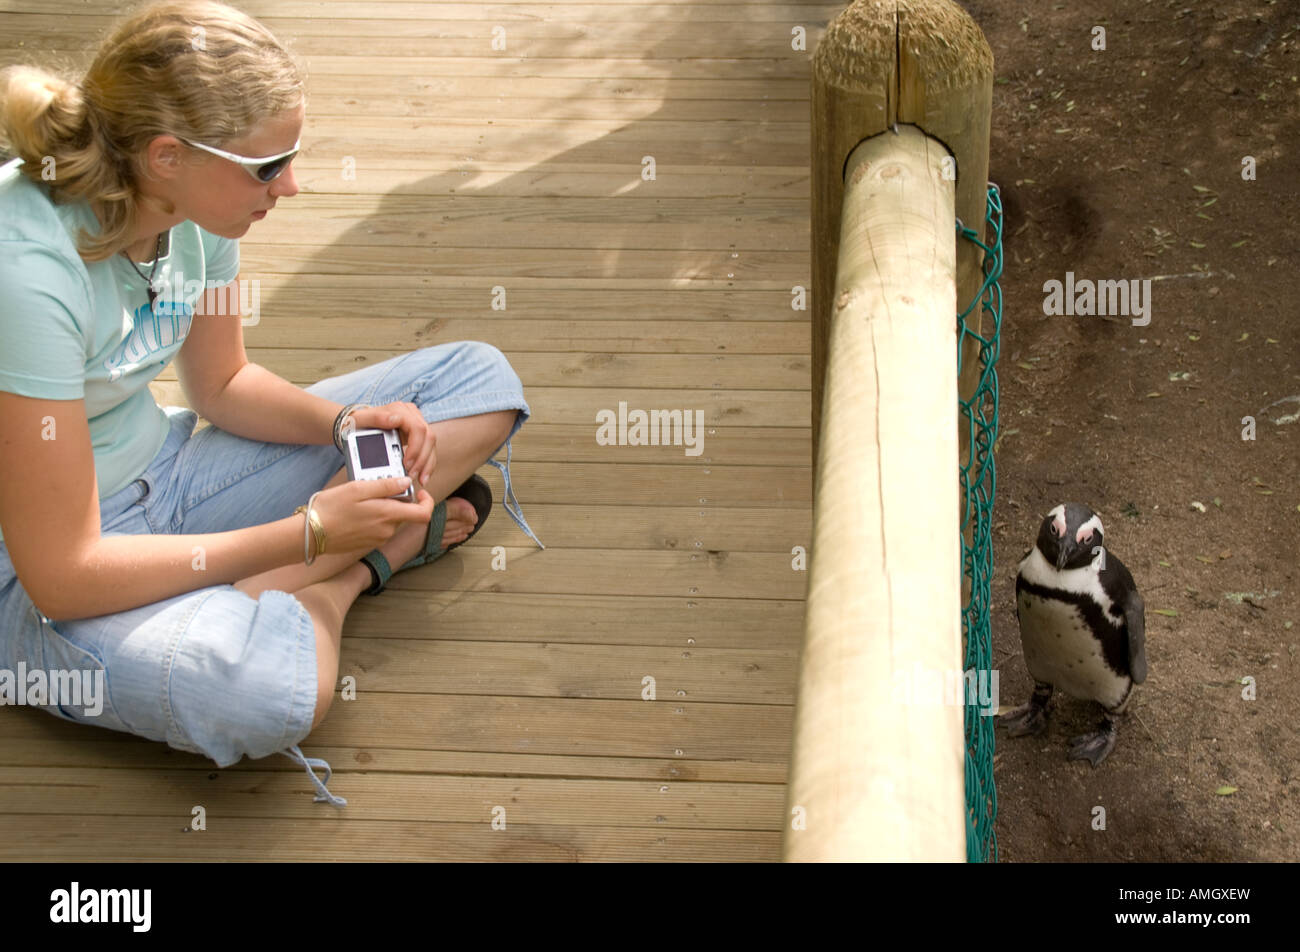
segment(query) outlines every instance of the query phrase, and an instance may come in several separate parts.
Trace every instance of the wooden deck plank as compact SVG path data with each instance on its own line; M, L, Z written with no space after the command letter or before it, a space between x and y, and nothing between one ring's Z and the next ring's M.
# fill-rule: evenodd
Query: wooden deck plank
M657 98L582 99L574 98L561 102L548 98L511 98L508 105L482 91L475 96L452 92L442 92L393 97L371 88L359 78L352 85L353 89L364 83L366 93L313 94L308 104L314 119L348 119L367 117L416 118L434 114L445 119L470 119L487 113L505 118L542 117L567 121L620 121L725 122L735 111L736 103L731 99L693 99L675 102L662 101ZM807 103L798 101L775 101L764 105L762 112L765 119L772 122L798 122L808 109Z
M322 724L302 743L305 750L328 746L364 748L390 747L446 751L544 754L569 756L679 758L684 765L694 759L784 763L788 753L791 708L777 705L698 703L685 699L655 701L576 698L360 693L355 701L337 701ZM26 711L34 716L53 717L42 711Z
M324 17L259 16L259 21L301 55L342 56L374 48L389 57L484 57L496 52L513 57L542 58L552 55L591 59L632 58L644 61L721 57L716 31L703 27L707 23L726 24L726 59L759 60L794 59L806 64L807 54L791 50L789 24L754 22L744 15L710 21L647 18L648 6L621 14L598 5L573 10L574 15L539 18L525 15L469 19L448 19L435 16L400 19L369 18L363 5L336 7L338 14ZM71 17L58 13L38 12L11 15L0 38L0 48L33 51L79 49L94 43L114 22L114 17L90 12ZM824 24L797 18L807 31L810 50L824 30ZM501 29L505 31L506 49L493 49Z
M651 4L643 0L589 0L585 2L556 2L552 0L513 0L507 3L446 3L435 0L241 0L240 9L266 23L271 18L329 20L362 15L371 20L459 20L494 22L503 17L531 22L544 18L559 20L579 18L595 13L635 23L654 18L676 22L730 23L742 18L750 23L825 22L842 10L842 3L734 3L701 4L694 0L665 0ZM114 17L135 7L137 0L61 0L60 15ZM0 11L27 14L49 14L48 0L3 0Z
M640 700L646 674L655 677L656 689L670 704L684 698L696 703L740 703L792 705L797 650L773 651L654 647L540 643L524 644L372 638L351 642L339 677L354 676L358 690L392 693L437 693Z
M804 600L701 598L690 596L667 598L611 595L440 590L412 593L393 590L387 606L374 599L358 604L349 615L344 636L426 637L435 632L443 641L456 639L585 644L671 645L684 650L692 646L763 651L786 650L801 637Z
M650 500L635 500L646 505L647 511L637 515L635 503L625 512L602 505L588 510L577 503L556 511L555 519L577 524L575 528L556 527L563 537L577 544L639 548L672 547L669 538L689 533L693 539L703 539L700 533L709 532L710 548L764 550L779 546L780 533L787 532L800 539L811 522L811 515L782 510L744 509L744 515L734 516L724 509L700 515L698 509L655 504ZM751 428L716 427L707 435L701 462L753 466L802 467L807 459L809 440L807 429L755 427ZM531 420L512 448L514 459L579 463L611 463L610 449L593 442L594 425L559 425ZM664 449L658 446L619 446L617 460L621 463L664 463ZM493 537L490 523L469 545L504 542L508 539ZM486 468L481 472L490 477L494 471ZM530 506L547 505L530 500ZM614 524L626 520L626 527Z
M382 748L387 747L463 752L467 755L485 752L625 758L675 758L685 766L694 760L786 763L793 709L777 705L692 702L689 698L656 701L573 698L365 693L359 691L356 701L336 701L325 721L301 743L308 756L319 747ZM3 711L6 718L21 716L54 718L41 710ZM20 802L0 802L0 813L22 812ZM21 739L19 722L15 720L15 739ZM86 729L99 733L93 724Z
M742 507L709 507L703 510L671 507L588 506L535 503L530 499L526 509L529 525L546 527L547 535L544 541L548 548L585 549L602 558L613 549L630 550L637 558L647 551L722 552L742 552L752 556L762 554L765 566L770 555L789 563L793 545L807 546L812 522L807 510ZM513 553L528 552L512 520L492 517L472 541L459 549L465 572L492 556L492 548L499 545Z
M283 245L301 239L302 221L311 220L313 245L331 244L344 239L351 245L411 247L430 243L445 247L477 247L606 248L625 245L630 227L640 248L714 249L729 215L734 225L735 197L697 199L643 197L638 190L615 198L554 197L530 199L525 197L392 195L310 195L294 205L292 215L278 208L259 228L258 241ZM763 224L744 226L730 243L745 252L753 248L790 251L801 250L807 239L807 201L749 198ZM630 182L637 177L633 171L623 176Z
M635 57L553 55L542 58L523 57L515 51L442 57L427 55L392 57L369 45L336 55L303 55L290 32L280 37L294 49L308 74L309 96L313 77L325 74L368 77L499 77L513 79L517 85L512 97L530 94L532 80L557 79L676 81L720 81L769 80L776 84L771 91L749 100L757 108L762 101L807 97L809 74L807 54L750 59L716 55L726 50L715 46L712 56L698 59L680 58L675 60ZM0 47L0 63L55 60L70 69L83 69L90 61L97 32L84 28L76 38L50 37L55 46L41 49L25 46ZM753 118L744 111L745 103L737 103L736 118ZM0 11L7 30L17 17Z
M422 317L431 324L456 319L455 311L475 312L475 321L509 322L517 317L528 317L511 328L522 335L530 324L542 324L563 346L521 346L520 350L593 350L572 347L560 329L570 327L589 337L606 329L594 321L612 321L625 350L636 341L646 342L646 353L662 352L656 345L681 322L710 321L727 324L774 321L807 327L806 312L793 310L788 295L774 295L771 290L744 288L709 289L687 279L659 277L638 283L620 279L551 279L512 275L509 310L495 311L481 278L471 275L399 274L395 275L301 274L269 271L254 273L244 272L259 281L262 301L276 300L279 316L352 319L364 314L366 331L408 326L383 323L391 317ZM313 336L311 350L334 347L343 324L321 322L319 343ZM250 346L291 346L271 340L253 340L250 335L275 332L267 325L256 330L244 329ZM693 339L683 353L716 351L717 345ZM641 335L633 339L619 322L652 322L651 326L636 329ZM732 353L777 353L757 346L732 347ZM707 327L714 338L731 336L732 327ZM796 347L808 339L790 335L784 342ZM739 336L747 340L755 329L744 326ZM405 346L411 342L403 337L390 346ZM600 291L599 296L580 292Z
M597 700L577 698L534 698L499 696L389 695L376 693L361 701L338 703L304 745L390 746L469 751L519 751L554 754L629 757L671 757L784 762L789 754L792 708L773 705L698 703L676 699L662 703L636 700Z
M772 705L598 700L574 698L523 698L462 695L392 695L373 692L350 702L337 701L322 724L301 745L308 757L323 749L350 748L368 751L385 748L459 752L467 763L478 755L522 753L568 757L674 759L685 780L689 778L693 761L733 761L738 766L759 763L782 768L789 754L791 708ZM0 812L23 812L17 800L0 804ZM88 734L108 734L95 726L67 725ZM53 720L47 712L28 710L17 713ZM205 764L211 772L222 773L210 761ZM304 775L303 789L310 789Z
M518 93L527 94L531 79L585 77L614 78L625 80L771 80L778 84L774 90L789 97L791 84L802 82L806 97L809 71L807 58L775 56L758 60L720 55L731 50L715 45L712 56L700 59L680 58L670 63L650 57L615 57L602 55L592 58L575 57L569 50L541 59L519 56L517 52L492 55L469 54L457 57L438 57L427 55L388 57L368 49L356 49L344 55L312 55L304 58L312 75L322 71L342 75L439 77L456 75L509 77L519 82ZM738 104L737 116L745 115L742 105Z
M349 290L340 291L337 298L329 288L263 299L266 306L255 325L243 328L246 345L280 347L308 332L321 341L320 347L302 350L319 355L323 366L337 366L334 361L354 359L337 352L363 345L388 351L384 359L420 347L461 340L478 340L491 343L509 354L535 352L591 354L593 361L611 353L693 353L788 354L807 360L807 351L798 352L798 342L810 340L806 322L722 322L662 321L645 328L624 321L555 320L491 317L448 317L458 311L450 305L423 317L389 317L373 314L358 321L358 313L376 309L373 295L367 308L349 303L357 297ZM512 309L527 313L538 309L530 304L530 291L516 292ZM472 294L480 303L459 310L460 315L484 310L481 291ZM294 382L313 383L309 375ZM392 309L401 313L400 303Z
M621 401L630 408L694 409L700 411L707 426L728 425L795 427L809 419L810 403L807 392L776 390L688 390L678 389L533 387L525 389L525 397L532 412L540 418L565 424L591 423L594 431L595 411L607 409L617 413ZM160 405L186 405L179 382L154 381L149 385ZM758 480L767 475L756 470L746 475ZM665 448L665 462L674 462ZM665 500L665 504L682 504L669 500ZM809 478L805 468L803 479Z
M450 106L458 99L492 104L494 113L522 118L537 115L522 108L520 103L543 103L551 110L600 108L614 118L629 119L629 113L612 111L650 101L662 110L719 110L730 104L731 111L716 115L719 121L736 122L735 101L761 101L764 109L782 108L792 122L807 121L807 114L794 111L797 106L808 107L809 90L806 80L757 78L751 73L688 79L663 74L643 77L556 75L549 72L530 81L526 90L520 90L513 77L496 75L494 70L482 76L432 70L392 75L382 78L348 73L341 62L338 69L310 78L310 113L319 117L331 114L316 107L326 97L350 98L360 96L384 97L381 110L432 100ZM713 112L681 116L703 120ZM764 112L761 118L778 119L778 115Z
M352 276L379 276L426 275L435 279L456 278L461 285L478 287L482 300L493 288L518 289L535 285L600 291L604 287L627 290L651 285L668 290L687 287L704 291L727 290L740 284L777 293L770 298L773 308L787 308L794 287L808 288L806 273L796 253L782 250L762 251L735 248L739 234L725 236L731 248L660 251L633 246L619 249L555 248L547 252L543 234L520 234L518 245L493 248L495 257L488 261L478 246L441 245L436 240L391 246L358 245L348 248L314 245L299 241L286 248L249 240L241 245L241 267L244 275L293 274ZM512 270L503 269L500 257L515 259ZM383 298L377 295L371 309ZM709 350L726 348L717 344Z
M312 745L311 755L327 760L336 774L378 772L460 776L535 777L785 784L788 772L785 763L757 761L595 756L478 751L469 752L395 748ZM215 769L211 761L137 736L70 723L43 712L23 708L0 712L0 723L13 732L0 747L0 766L191 770L210 773ZM273 756L254 761L246 759L225 770L238 771L302 773L303 767L285 757Z
M355 360L357 344L387 350L383 359L421 347L462 340L479 340L492 344L510 355L539 351L590 354L593 362L608 354L629 353L689 354L693 353L788 354L807 360L807 354L792 346L809 339L808 324L791 322L714 322L664 321L642 329L627 322L612 322L433 316L404 318L369 316L361 324L346 292L335 298L326 288L316 294L288 295L270 302L255 328L244 328L246 345L280 346L307 329L321 338L321 347L303 352L318 354L322 367L334 367L330 374L345 372ZM309 372L295 381L305 386L315 381ZM351 318L322 316L353 310ZM440 313L457 313L450 306ZM322 317L310 316L317 309Z
M491 249L492 254L429 243L395 247L348 247L312 245L299 241L287 246L241 241L241 266L245 273L307 273L337 275L458 275L464 284L472 282L485 294L495 285L523 287L532 279L551 278L553 283L568 287L587 277L621 289L652 282L664 288L687 285L704 290L727 289L739 284L784 292L787 296L795 284L807 288L806 255L782 251L749 251L737 259L730 248L671 251L657 251L635 247L624 249L545 248L532 245ZM512 262L508 271L501 262L505 256ZM723 235L727 242L734 244L736 235ZM588 290L601 290L598 284L587 283Z
M559 386L609 388L629 379L647 380L664 389L739 389L760 380L772 390L801 390L809 375L809 359L802 355L656 355L646 354L602 355L590 353L552 354L515 354L510 362L527 389ZM304 386L339 373L358 370L390 358L386 352L355 352L348 356L345 370L339 368L339 355L296 349L249 350L249 359L275 369L275 373ZM154 379L172 381L177 379L174 365L169 365Z
M494 119L489 126L482 120L461 120L432 116L420 119L388 118L309 118L303 130L303 152L314 160L353 154L359 162L369 155L410 162L425 157L441 165L461 161L504 162L517 155L521 143L526 141L541 171L554 156L563 155L566 162L596 163L638 170L648 147L652 148L662 175L676 168L702 169L709 166L796 165L807 150L806 128L799 123L755 122L740 124L709 122L655 122L656 129L648 132L646 121L611 120L579 122L561 119Z
M515 316L507 311L489 312L494 287L506 287L512 307L527 307L543 327L564 337L561 328L572 327L589 335L602 329L589 321L607 319L616 309L609 301L618 294L645 302L656 292L666 295L657 313L646 314L649 325L642 329L652 353L665 335L661 328L677 330L677 321L663 317L715 319L732 324L768 319L807 327L805 308L792 308L795 291L803 289L802 300L806 302L806 281L755 277L744 281L746 295L758 305L748 309L729 306L739 290L721 255L706 257L700 253L639 250L629 254L626 272L611 271L610 261L598 262L596 249L562 249L549 264L543 251L527 248L503 250L529 270L506 274L483 263L481 254L469 249L443 248L417 258L420 269L374 271L312 269L310 254L276 259L268 246L250 242L241 249L241 275L270 287L273 281L285 293L278 303L289 316L304 309L315 315L331 304L309 296L316 291L323 297L334 291L372 289L365 312L350 311L350 318L365 317L367 329L387 317L386 292L423 289L426 301L411 316L424 318L432 328L463 315L448 314L446 303L459 294L471 299L464 311L508 321ZM687 352L785 352L747 346L748 335L740 332L738 341L695 340ZM789 255L780 252L751 254L773 271L799 278ZM542 310L543 295L567 295L576 314L589 315L570 324L565 318L570 310L563 298L545 314ZM656 259L668 267L656 273L639 261L642 257ZM627 341L628 328L614 326L618 340ZM714 329L714 338L732 336L733 329ZM691 302L680 295L687 290L700 295ZM534 347L530 350L566 350L570 347ZM401 249L384 254L385 259L404 254ZM799 337L783 338L783 347ZM523 325L515 329L527 338ZM304 304L295 312L294 301ZM637 318L624 314L625 322Z
M724 510L711 511L701 516L696 508L655 505L653 500L634 500L651 510L635 516L602 505L587 511L578 503L557 511L555 519L580 524L581 530L557 529L576 544L625 547L671 547L669 538L687 533L699 540L701 531L710 533L711 548L763 550L765 541L771 541L779 531L787 531L802 539L812 517L787 510L745 509L746 516L734 518ZM707 435L701 462L751 466L802 467L807 459L809 439L807 430L774 427L714 428L715 432ZM513 458L550 462L611 464L610 449L593 442L594 425L557 425L531 420L512 446ZM664 448L653 446L618 446L618 463L664 463ZM469 545L509 541L493 537L490 524ZM608 520L629 519L626 529L608 525ZM481 472L491 479L494 470L484 468ZM549 505L535 502L530 495L530 506ZM727 545L727 539L739 540Z
M677 829L778 830L781 822L783 785L679 782L476 777L374 773L359 773L332 778L331 791L349 800L343 823L370 820L429 820L432 813L441 823L491 823L493 808L504 807L507 822L573 824L670 830ZM315 818L332 806L313 802L314 791L304 773L239 771L203 772L163 769L148 771L106 768L0 767L0 816L79 813L83 816L156 817L169 824L188 825L194 805L205 808L209 828L230 817Z
M684 650L694 644L704 648L752 648L759 651L786 650L802 628L803 600L625 596L586 593L578 594L469 591L440 587L430 591L389 589L378 599L359 600L348 615L344 626L344 645L353 637L427 638L434 634L442 640L648 645L675 645ZM435 572L438 564L401 573L403 577ZM453 567L438 571L444 583L460 569ZM441 562L460 558L461 549L444 557Z
M805 573L791 570L790 557L783 553L753 553L706 550L677 552L629 550L515 548L504 553L507 570L493 571L493 552L481 546L464 554L456 563L441 559L425 572L404 572L389 583L392 590L417 592L456 589L497 592L577 594L594 590L609 595L800 599L806 586ZM529 521L545 543L544 527ZM523 481L523 469L514 479ZM520 533L516 538L530 542Z
M470 161L454 158L444 163L430 162L420 164L367 153L356 176L344 177L340 157L322 154L318 156L300 155L293 165L301 193L294 200L307 201L317 195L399 194L413 196L466 195L522 196L534 192L550 196L581 196L598 197L622 194L640 178L624 162L609 165L551 160L544 170L530 170L510 161L492 162L477 158ZM779 166L737 165L726 167L673 169L675 174L655 180L654 196L664 198L679 198L699 194L736 199L754 197L807 202L809 186L806 170Z
M298 818L223 817L202 832L190 831L186 817L119 817L106 826L100 817L71 814L0 816L0 861L123 862L152 861L201 862L305 861L496 862L774 862L780 859L780 833L771 831L670 829L660 824L646 828L597 826L584 822L565 825L507 822L506 830L493 830L489 823L358 820L343 823L333 816Z

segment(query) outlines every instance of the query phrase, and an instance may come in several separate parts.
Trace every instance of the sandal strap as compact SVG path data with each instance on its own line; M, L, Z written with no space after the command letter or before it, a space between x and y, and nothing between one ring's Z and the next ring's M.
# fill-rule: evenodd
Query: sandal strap
M447 519L447 507L445 500L436 505L429 523L422 551L398 569L399 571L425 564L464 543L457 543L444 550L441 546ZM471 538L482 525L491 507L491 492L485 480L474 474L452 493L451 498L468 498L474 506L479 517L474 529L470 533ZM391 565L380 550L374 548L360 560L369 566L372 576L372 585L363 592L368 595L379 595L394 574Z
M382 592L393 574L389 562L380 550L374 548L360 560L369 566L374 580L369 588L365 590L364 594L371 595L377 595Z
M431 560L437 554L442 553L441 541L445 531L448 510L445 500L436 504L434 511L431 518L422 552L410 561L421 560L419 564L424 564Z

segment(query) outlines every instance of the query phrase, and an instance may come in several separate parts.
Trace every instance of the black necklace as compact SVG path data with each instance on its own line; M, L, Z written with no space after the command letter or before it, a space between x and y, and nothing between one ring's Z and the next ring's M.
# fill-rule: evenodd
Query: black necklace
M124 249L123 253L133 269L147 284L147 293L151 312L153 310L158 293L153 284L153 280L156 272L161 254L164 233L160 232L157 239L151 272L146 276L137 266Z

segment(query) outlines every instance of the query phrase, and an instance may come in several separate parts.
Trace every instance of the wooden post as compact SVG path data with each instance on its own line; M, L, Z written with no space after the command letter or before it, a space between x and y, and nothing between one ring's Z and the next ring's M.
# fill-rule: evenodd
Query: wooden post
M858 0L832 22L814 54L812 89L813 412L814 530L783 848L786 860L963 860L965 855L963 696L953 692L962 668L960 618L963 586L957 533L962 517L954 483L969 448L958 426L957 400L974 392L977 360L971 347L956 377L956 314L977 292L982 280L979 250L956 236L955 218L984 235L993 56L976 24L951 0ZM937 683L940 697L924 696Z
M810 93L811 117L812 368L812 466L817 467L829 327L839 241L847 157L859 142L900 124L912 124L946 145L956 161L956 216L984 239L994 58L978 25L952 0L856 0L831 22L813 55ZM982 282L982 253L964 239L957 246L958 299L962 308L975 296ZM968 400L976 385L975 354L964 355L960 394Z

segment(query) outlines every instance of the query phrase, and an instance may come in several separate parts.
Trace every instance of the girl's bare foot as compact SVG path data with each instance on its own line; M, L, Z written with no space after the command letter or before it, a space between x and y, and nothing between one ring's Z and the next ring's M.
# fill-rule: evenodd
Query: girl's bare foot
M422 550L428 527L428 523L407 523L389 540L378 547L394 570L419 554ZM460 497L447 498L447 519L441 543L443 548L466 539L477 522L477 512L469 501Z

